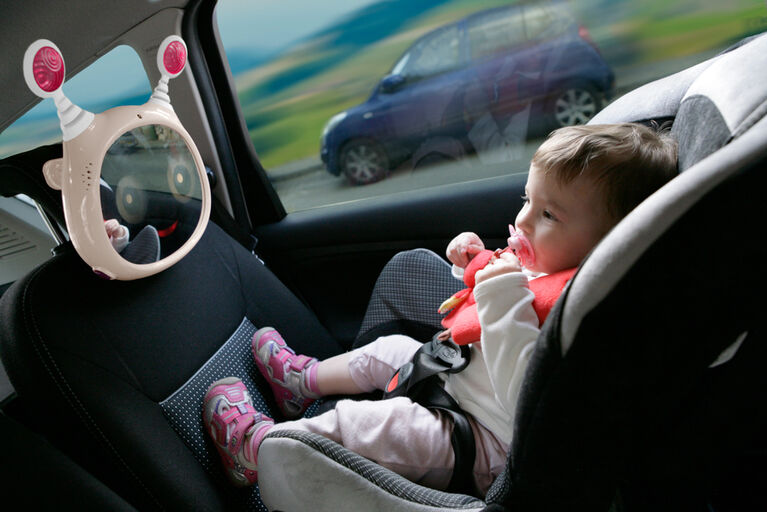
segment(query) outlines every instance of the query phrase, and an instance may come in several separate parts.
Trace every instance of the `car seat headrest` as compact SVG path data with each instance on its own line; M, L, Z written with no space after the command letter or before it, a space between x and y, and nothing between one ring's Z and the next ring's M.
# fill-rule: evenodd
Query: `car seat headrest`
M674 119L672 133L679 142L679 171L682 172L740 135L765 114L767 91L761 86L767 78L767 68L752 64L767 52L767 34L748 38L716 56L687 69L644 85L619 98L591 119L590 124L633 122Z
M641 86L618 98L590 120L588 124L605 124L629 122L637 122L662 119L673 119L677 114L682 99L693 81L706 69L712 64L715 58Z
M691 84L681 101L671 133L679 140L679 170L682 172L742 134L767 113L767 91L763 86L767 81L767 67L754 64L767 53L767 34L722 55L708 66Z

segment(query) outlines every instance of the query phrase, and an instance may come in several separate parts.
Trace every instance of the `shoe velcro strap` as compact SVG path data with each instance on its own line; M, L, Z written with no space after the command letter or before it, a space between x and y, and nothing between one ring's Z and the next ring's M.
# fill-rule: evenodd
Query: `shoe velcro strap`
M315 358L309 357L305 355L296 355L294 351L288 347L281 347L280 351L275 356L277 360L284 365L287 361L289 370L301 372L310 362L315 361ZM283 380L282 376L276 376L272 375L279 380Z
M234 444L238 448L241 443L245 433L255 421L255 416L257 412L253 406L246 402L241 402L232 405L226 412L214 415L213 420L218 426L217 432L220 438L219 442L231 445ZM230 440L227 442L225 438L228 430L228 425L233 422L236 423L232 432Z
M226 412L214 416L214 420L220 425L224 427L230 423L237 420L241 417L250 414L254 414L257 412L253 406L246 402L240 402L232 405Z
M311 362L315 361L315 358L310 357L303 355L295 356L290 360L290 368L295 371L299 372L303 371L306 366Z

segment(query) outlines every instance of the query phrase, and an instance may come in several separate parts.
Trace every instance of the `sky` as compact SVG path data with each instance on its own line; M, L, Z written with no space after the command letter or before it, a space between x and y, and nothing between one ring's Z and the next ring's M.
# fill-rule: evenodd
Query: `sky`
M274 50L282 47L291 42L321 29L349 13L382 0L220 0L216 11L222 40L228 48L240 48L253 47L265 50Z

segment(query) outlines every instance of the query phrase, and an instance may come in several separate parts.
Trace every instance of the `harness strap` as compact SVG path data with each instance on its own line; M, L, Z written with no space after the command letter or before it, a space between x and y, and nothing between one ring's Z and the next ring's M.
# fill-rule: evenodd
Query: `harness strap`
M443 411L453 420L453 429L451 440L454 453L454 467L448 489L453 492L472 495L476 494L473 475L473 470L476 448L473 431L467 418L454 399L444 389L439 378L440 372L455 373L462 371L469 364L470 354L468 346L459 346L451 340L441 341L435 337L418 349L412 360L401 367L390 380L384 393L384 399L399 396L405 396L425 407Z

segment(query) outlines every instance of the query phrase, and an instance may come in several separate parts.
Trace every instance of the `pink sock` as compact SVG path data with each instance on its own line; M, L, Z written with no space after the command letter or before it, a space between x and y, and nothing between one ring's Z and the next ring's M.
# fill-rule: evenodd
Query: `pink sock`
M317 385L317 375L318 363L314 363L304 370L303 374L304 380L304 384L309 391L318 397L322 395L321 394Z

